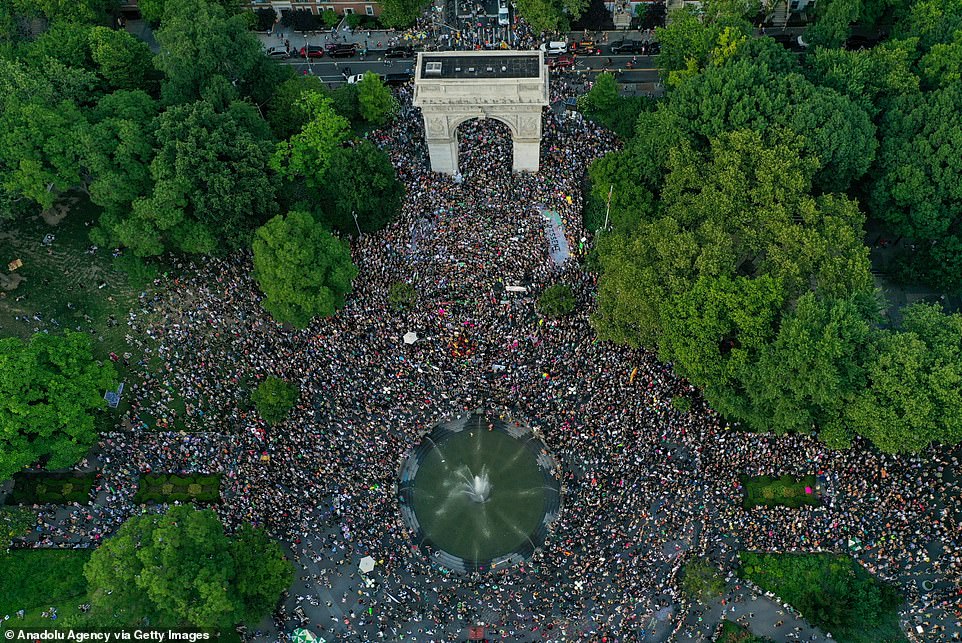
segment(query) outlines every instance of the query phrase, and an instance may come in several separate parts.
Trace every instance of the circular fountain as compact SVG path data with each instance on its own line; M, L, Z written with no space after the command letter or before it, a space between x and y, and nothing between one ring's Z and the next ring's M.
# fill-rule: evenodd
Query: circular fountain
M412 534L413 545L433 561L457 572L485 571L507 567L527 559L546 539L550 523L557 518L561 503L560 485L555 475L557 464L542 442L529 427L487 416L480 412L460 416L437 425L409 455L401 469L399 491L401 513Z

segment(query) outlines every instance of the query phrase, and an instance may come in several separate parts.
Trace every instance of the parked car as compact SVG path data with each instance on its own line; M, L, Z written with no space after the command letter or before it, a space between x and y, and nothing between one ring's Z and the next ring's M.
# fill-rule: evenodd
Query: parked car
M510 24L509 11L508 4L508 0L499 0L498 19L498 25L505 26Z
M387 58L409 58L413 57L415 53L413 48L409 46L397 46L391 47L385 50L384 57Z
M402 85L413 79L415 74L413 69L409 69L401 72L389 73L382 76L382 79L386 85L393 86Z
M326 51L327 55L333 58L342 57L352 57L356 55L357 51L357 46L352 43L341 43L333 44L334 43L326 45Z
M567 43L560 41L551 41L541 45L540 50L550 55L564 54L568 52Z
M346 77L346 82L349 84L357 84L363 79L364 75L363 73L357 74L350 75Z
M549 57L547 61L547 65L549 69L556 69L560 70L573 68L576 62L574 56L570 55L558 55L560 56Z
M622 40L611 43L610 50L612 54L641 54L645 53L645 44L640 41L630 40Z
M591 40L582 40L576 42L570 43L569 50L573 53L580 55L598 55L601 53L601 49L597 46L595 42Z
M276 59L287 59L291 57L292 53L286 49L282 47L270 47L266 52L269 57Z
M303 58L321 58L324 54L324 48L320 46L310 45L311 46L302 47L299 51L299 56Z

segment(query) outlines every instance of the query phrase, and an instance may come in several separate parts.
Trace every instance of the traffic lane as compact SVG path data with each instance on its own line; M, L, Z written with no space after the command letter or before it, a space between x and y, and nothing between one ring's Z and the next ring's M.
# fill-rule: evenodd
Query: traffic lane
M392 59L388 61L356 57L354 58L319 58L307 63L301 57L283 61L294 67L299 74L314 75L326 82L344 82L346 74L362 74L368 70L382 75L390 73L399 73L414 69L414 62L409 59ZM656 82L660 79L652 56L638 56L635 64L629 67L628 64L634 56L592 56L576 57L574 69L553 69L550 74L586 73L595 75L606 72L614 73L620 82ZM349 68L349 72L344 71Z
M325 82L345 82L345 75L362 74L369 71L383 75L390 73L401 73L414 68L412 63L402 64L386 64L382 61L345 58L337 60L322 59L312 63L305 63L303 59L287 61L299 74L316 76Z

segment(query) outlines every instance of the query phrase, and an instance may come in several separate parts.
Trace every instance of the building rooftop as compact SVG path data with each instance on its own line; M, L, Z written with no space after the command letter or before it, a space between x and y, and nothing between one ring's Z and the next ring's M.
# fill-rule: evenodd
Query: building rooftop
M433 78L446 79L521 78L540 78L540 55L536 52L525 54L513 52L509 54L497 55L443 55L421 54L421 79L426 80Z

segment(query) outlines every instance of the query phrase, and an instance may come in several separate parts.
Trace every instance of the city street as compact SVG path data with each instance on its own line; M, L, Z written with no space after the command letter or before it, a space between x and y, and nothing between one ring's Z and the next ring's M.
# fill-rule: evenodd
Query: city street
M294 66L299 73L315 75L326 83L336 84L345 82L345 76L349 74L359 74L371 71L379 74L396 73L414 69L414 59L383 59L383 51L372 51L369 55L361 57L333 59L326 57L306 61L302 58L294 58L282 61L286 64ZM573 69L551 71L552 74L567 74L586 73L592 77L605 71L615 71L619 81L623 83L656 83L659 79L653 56L636 56L637 66L629 68L628 64L634 57L629 55L615 55L609 56L603 55L575 57L576 63ZM612 62L610 66L606 64L609 57Z

